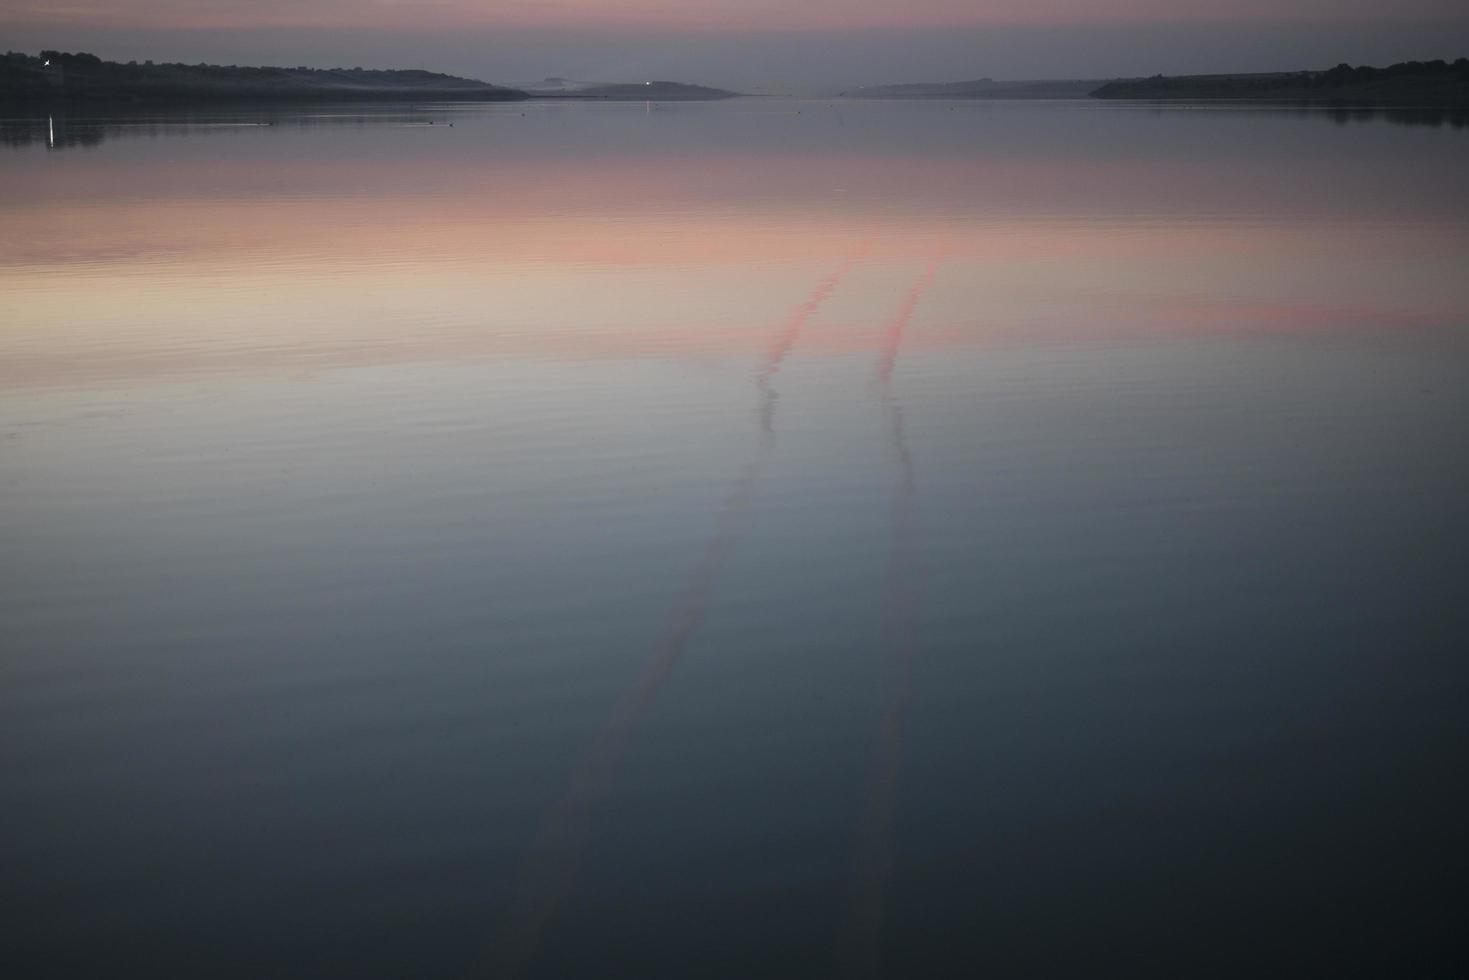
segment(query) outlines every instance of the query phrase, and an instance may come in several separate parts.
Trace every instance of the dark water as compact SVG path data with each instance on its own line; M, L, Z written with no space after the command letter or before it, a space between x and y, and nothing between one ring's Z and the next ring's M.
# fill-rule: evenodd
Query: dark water
M1349 966L1422 977L1464 970L1469 855L1469 132L1367 114L1073 104L737 102L714 105L553 105L7 121L0 153L0 963L14 977L577 977L1325 975Z

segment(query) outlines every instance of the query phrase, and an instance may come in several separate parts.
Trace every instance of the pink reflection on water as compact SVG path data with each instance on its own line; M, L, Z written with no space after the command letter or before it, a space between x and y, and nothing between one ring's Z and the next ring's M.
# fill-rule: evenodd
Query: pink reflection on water
M784 328L772 338L756 377L756 385L760 393L759 423L766 445L773 444L775 433L775 415L779 397L773 386L773 379L807 324L821 305L826 301L848 274L853 266L870 248L870 243L864 243L855 255L847 260L839 269L821 282L807 299L793 310Z
M771 381L797 341L802 330L842 282L859 257L855 255L822 281L794 308L767 348L755 377L762 442L755 458L745 465L716 515L714 529L671 615L668 630L645 665L636 683L618 700L610 718L570 776L565 791L544 818L523 863L519 888L496 952L496 976L519 976L532 960L556 912L572 890L596 810L609 796L634 733L703 621L719 577L747 521L749 509L773 451L776 394Z
M909 324L937 272L941 259L934 260L904 295L895 314L887 321L874 376L887 427L888 441L897 463L898 475L890 503L891 534L884 602L885 638L892 656L889 700L880 723L863 806L858 822L848 917L837 947L841 970L845 976L878 976L881 972L882 938L886 883L893 865L892 842L898 783L902 763L904 730L912 696L914 663L917 655L923 572L920 560L916 505L917 487L914 460L907 443L902 408L892 391L892 378Z

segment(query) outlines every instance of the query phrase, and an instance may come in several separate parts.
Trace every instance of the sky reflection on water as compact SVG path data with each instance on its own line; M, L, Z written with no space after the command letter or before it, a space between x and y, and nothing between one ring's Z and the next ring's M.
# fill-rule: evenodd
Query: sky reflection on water
M745 101L708 106L518 106L241 118L98 122L105 137L86 147L7 138L0 205L0 582L5 868L15 954L33 976L107 970L319 976L601 975L611 962L632 976L967 975L976 970L1191 972L1227 932L1222 972L1380 957L1431 972L1457 957L1458 905L1426 898L1461 874L1464 604L1469 402L1469 219L1463 131L1305 114L1133 106Z

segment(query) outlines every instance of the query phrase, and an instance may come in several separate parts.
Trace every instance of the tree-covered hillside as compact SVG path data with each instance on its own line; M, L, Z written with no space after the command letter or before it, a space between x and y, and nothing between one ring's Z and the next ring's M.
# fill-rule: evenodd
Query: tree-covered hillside
M1451 63L1443 60L1403 62L1382 68L1341 64L1331 70L1254 74L1171 76L1156 75L1150 78L1112 81L1091 93L1101 99L1192 99L1325 101L1376 104L1446 104L1469 103L1469 59L1460 58Z
M329 69L195 65L145 62L111 63L91 54L42 51L38 57L12 51L0 58L0 102L55 101L294 100L382 99L499 100L525 98L525 93L475 80L421 70Z

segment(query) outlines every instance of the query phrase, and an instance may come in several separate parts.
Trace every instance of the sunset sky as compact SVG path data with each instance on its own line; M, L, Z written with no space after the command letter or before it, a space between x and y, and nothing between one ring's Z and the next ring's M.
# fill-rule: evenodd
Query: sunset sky
M768 91L802 91L895 81L1106 76L1135 74L1328 67L1340 61L1381 63L1410 58L1458 57L1469 51L1469 9L1459 0L1230 0L803 0L350 0L0 0L0 47L83 49L109 58L330 65L421 66L520 85L553 75L589 80L679 79Z

